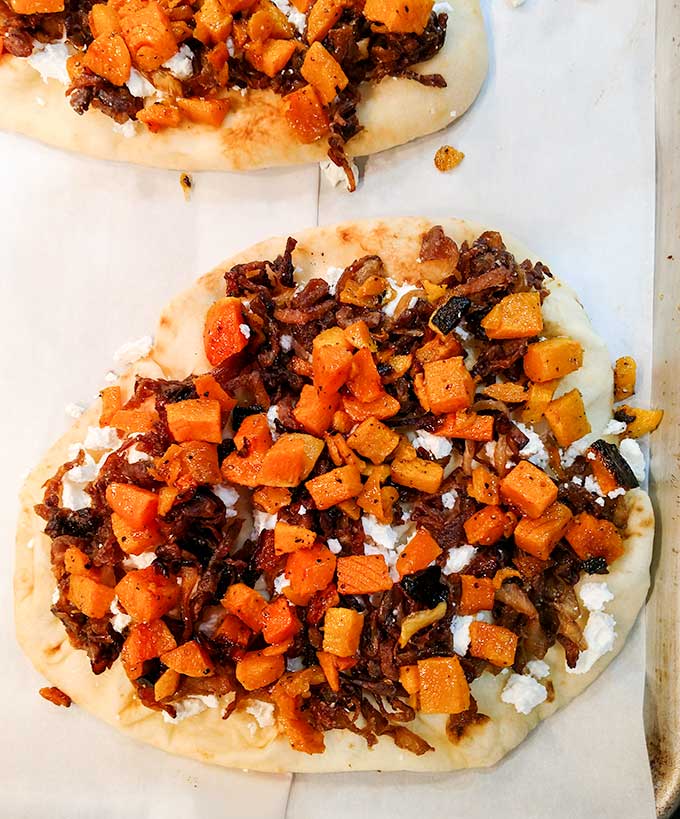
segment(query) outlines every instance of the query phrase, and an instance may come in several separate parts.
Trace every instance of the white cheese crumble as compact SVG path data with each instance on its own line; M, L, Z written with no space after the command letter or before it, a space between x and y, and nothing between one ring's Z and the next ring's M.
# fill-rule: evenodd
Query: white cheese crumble
M82 404L76 403L68 403L65 407L65 414L74 419L78 419L84 414L85 408Z
M149 461L153 460L152 456L134 446L127 449L127 457L128 463L133 464L141 462Z
M51 597L51 601L52 605L56 605L59 601L60 597L60 591L58 587L56 587L53 592Z
M416 449L420 448L424 449L437 459L445 458L452 452L452 443L447 438L433 434L424 430L418 430L416 435L413 441L413 445Z
M274 704L258 700L254 700L246 706L245 711L253 717L260 728L265 728L275 726L274 711Z
M110 606L110 612L114 615L111 619L112 628L118 633L122 633L126 627L130 624L132 618L121 610L119 606L119 600L117 596L114 596Z
M626 490L622 487L617 487L617 488L607 493L607 498L614 499L618 497L622 496L626 494Z
M67 45L62 42L44 44L34 41L34 51L27 59L28 64L41 75L43 82L47 83L49 79L55 79L66 86L71 83L66 63L70 55Z
M509 0L510 4L513 8L517 8L523 5L526 1L527 0Z
M230 57L235 57L235 45L232 37L228 37L226 41L226 46ZM242 95L245 95L242 93L248 89L239 89L236 85L235 89L240 90Z
M404 295L416 289L416 285L412 283L406 282L400 285L391 278L387 278L388 283L394 292L394 296L390 300L383 308L383 312L390 317L394 316L395 311L402 299ZM410 309L416 302L418 298L414 297L409 300L409 302L405 309Z
M305 506L303 505L301 505L298 510L298 514L301 515L305 515L307 512L307 510Z
M326 283L328 284L329 292L331 295L335 295L337 284L344 272L344 268L334 267L327 267L325 278Z
M334 188L344 184L345 188L349 191L349 181L346 172L342 167L337 165L329 159L319 162L320 169L328 181ZM354 161L350 158L350 167L354 176L355 182L358 182L359 176L358 168Z
M583 486L589 493L597 495L602 497L602 492L598 482L593 476L589 475L585 477Z
M458 573L470 563L477 551L476 547L469 545L462 545L464 546L451 548L449 551L446 563L443 569L444 574Z
M597 611L602 611L606 603L614 599L614 595L609 588L606 582L583 582L579 588L578 593L584 605L590 612Z
M583 486L583 478L580 476L573 476L572 479L572 483L579 486Z
M535 659L528 662L526 665L525 669L528 674L538 680L544 679L548 677L550 673L550 666L542 660Z
M183 44L175 55L163 63L162 67L168 69L173 76L178 79L183 80L187 79L192 76L194 72L193 67L193 53L187 45Z
M547 468L549 464L549 455L540 436L533 430L521 423L516 422L516 425L524 435L528 438L528 442L519 452L520 455L528 459L530 462L543 469Z
M282 335L280 339L280 344L283 351L287 352L291 350L293 342L292 336L288 335Z
M143 98L153 96L156 92L155 87L140 73L133 67L130 72L130 76L126 83L126 86L131 94L136 97Z
M414 526L410 522L400 526L387 525L379 523L373 515L362 515L362 523L365 535L374 542L364 544L364 555L382 555L388 567L391 579L396 582L400 579L396 567L397 558L405 546Z
M156 558L156 553L152 551L148 551L138 555L128 555L126 559L123 562L123 567L127 570L132 570L134 569L139 570L147 568L153 563Z
M136 133L136 129L135 122L131 120L128 120L123 123L112 122L112 128L115 133L119 134L128 139L134 137Z
M271 514L258 510L254 510L253 515L253 523L254 535L257 536L265 529L272 529L275 527L277 520L277 514Z
M512 673L509 678L501 694L501 701L513 705L518 713L527 715L536 707L547 699L547 692L544 686L531 677Z
M442 504L445 509L453 509L457 499L458 493L454 490L441 494L441 500Z
M493 621L493 617L490 611L482 611L474 615L454 615L450 627L453 637L453 644L454 652L461 656L465 656L468 650L471 641L470 630L470 626L473 621L480 621L489 623Z
M117 449L121 445L121 440L115 428L111 427L107 427L89 426L87 432L83 445L86 450L101 451L105 450L110 451Z
M239 329L241 333L246 339L247 340L250 338L251 334L251 329L248 324L243 323L239 325Z
M276 594L281 594L284 588L290 586L290 580L283 574L279 574L274 580L274 590Z
M61 504L65 508L75 511L91 507L91 496L84 491L85 486L95 479L98 473L98 466L92 457L86 453L82 465L73 467L64 474L62 481Z
M603 432L603 435L617 435L625 432L627 427L626 423L612 419L611 419L606 426Z
M301 657L296 657L292 658L286 658L286 671L299 671L303 669L304 665L303 661Z
M638 481L644 481L646 474L645 459L639 444L634 439L626 438L621 441L619 447L620 453L629 465Z
M469 340L472 334L460 326L455 326L454 331L459 338L464 341Z
M328 549L334 554L338 554L342 550L342 546L340 541L334 538L328 538L327 543Z
M449 14L453 14L453 9L451 5L445 0L439 0L434 3L432 11L436 14L445 13Z
M256 581L253 587L265 600L269 601L270 597L267 587L266 579L262 574Z
M306 18L305 14L299 11L286 0L273 0L274 4L282 11L292 25L297 29L299 33L304 34L306 23Z
M610 614L600 611L591 611L583 635L588 647L585 651L580 652L575 668L566 667L567 673L580 674L588 672L599 659L613 649L616 636L615 628L616 624L615 618Z
M213 493L222 501L226 508L226 515L228 518L237 516L237 510L234 508L240 497L237 490L229 486L221 485L216 485L212 487Z
M278 405L274 404L275 405L271 405L267 411L266 416L270 432L274 441L278 437L278 433L276 427L275 421L279 419L278 409Z
M167 712L163 711L163 718L166 723L176 724L186 719L195 716L210 708L217 708L219 704L217 697L213 695L191 695L184 699L172 704L176 711L176 715L173 719Z
M562 461L565 466L571 466L578 456L582 455L589 446L588 436L584 436L571 444L562 454Z
M124 344L114 353L113 358L115 363L120 366L127 366L132 364L148 355L153 345L153 339L150 335L146 335L138 339L128 342Z

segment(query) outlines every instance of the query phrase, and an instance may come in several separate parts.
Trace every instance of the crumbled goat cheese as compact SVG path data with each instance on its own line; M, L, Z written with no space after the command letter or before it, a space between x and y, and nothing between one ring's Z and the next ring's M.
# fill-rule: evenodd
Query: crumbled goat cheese
M538 680L540 680L548 677L550 673L550 666L542 660L535 659L528 662L525 667L528 674Z
M562 454L562 461L565 466L570 466L573 464L577 457L583 454L589 445L588 436L584 436L571 444Z
M267 411L266 416L270 432L274 441L278 436L278 432L276 426L275 421L279 419L278 405L274 404L275 405L271 405Z
M282 11L292 25L302 34L304 33L307 21L305 14L300 12L286 0L273 0L278 9Z
M349 181L346 172L342 167L337 165L329 159L320 161L319 165L321 170L328 181L334 188L344 184L349 192ZM354 161L350 158L350 167L354 176L355 184L358 180L359 176L358 168Z
M84 414L85 408L82 404L76 403L68 403L65 407L65 413L70 417L74 419L78 419Z
M369 555L382 555L388 567L391 578L396 582L400 579L396 567L397 558L405 546L408 538L413 528L412 524L408 523L398 526L380 524L373 515L365 515L361 518L365 535L374 542L364 544L364 554Z
M604 507L605 503L604 497L598 497L595 499L595 503L600 506L603 507Z
M335 295L337 284L344 272L344 268L334 267L327 267L325 278L327 284L331 295Z
M55 588L52 594L51 601L52 605L57 605L59 601L60 597L60 592L59 587Z
M470 626L473 621L492 622L493 618L490 611L482 611L473 616L469 615L454 615L450 627L453 637L453 644L454 652L461 656L465 656L468 650L471 641L470 632Z
M394 292L394 296L390 300L383 308L385 315L392 317L398 305L401 301L404 295L416 289L416 285L408 282L400 285L391 278L387 278L388 283ZM406 309L410 309L417 301L416 296L410 299Z
M141 462L153 460L152 456L132 445L127 451L127 457L128 463L133 464Z
M307 512L307 510L305 506L303 505L301 505L298 510L298 514L301 515L305 515Z
M279 574L274 580L274 590L276 594L281 594L284 588L290 586L290 580L283 574Z
M235 47L234 42L232 37L228 37L226 41L226 46L230 57L235 57ZM235 87L236 90L240 90L243 96L243 91L245 91L248 89L240 89L237 87Z
M213 695L191 695L184 699L173 704L177 715L173 718L165 711L163 711L163 718L165 722L173 724L179 723L185 719L195 716L210 708L217 708L219 704L217 697Z
M115 372L111 371L108 371L104 376L104 380L105 382L110 384L114 383L118 380L118 376Z
M277 514L271 514L258 510L254 510L253 515L253 521L254 535L259 535L264 529L272 529L275 527L277 520Z
M268 601L270 597L267 587L267 583L264 575L261 575L256 581L253 587L264 599Z
M603 432L603 435L617 435L625 432L627 426L625 422L618 421L614 419L611 419L606 426Z
M292 658L286 658L286 670L294 672L295 671L299 671L303 669L304 665L303 661L301 657L296 657Z
M622 496L626 494L626 490L622 487L617 487L617 488L607 493L607 498L614 499L618 497Z
M258 700L255 700L247 705L245 711L253 717L260 728L265 728L275 726L274 711L274 704Z
M434 3L432 10L437 15L441 13L453 14L453 8L449 3L444 0L439 0Z
M91 496L84 491L85 486L94 480L98 473L98 466L92 457L86 453L82 465L73 467L64 474L62 478L61 504L65 508L75 511L91 507Z
M454 329L454 331L459 338L464 341L471 339L471 333L470 333L462 327L456 326Z
M603 493L602 492L598 482L592 475L586 476L583 484L585 489L592 494L597 495L601 497Z
M484 449L484 453L489 460L493 462L495 457L496 443L495 441L490 441L485 444Z
M328 549L334 554L338 554L342 550L342 546L340 541L334 538L328 538L327 543Z
M34 51L27 59L28 64L41 75L43 82L47 83L49 79L55 79L65 85L70 85L71 81L68 72L66 64L70 54L68 46L62 42L44 44L34 41Z
M614 595L609 588L606 582L594 582L590 581L582 583L579 589L578 594L586 608L591 612L596 611L602 611L606 603L614 599Z
M449 551L446 563L443 569L444 574L458 573L467 566L477 552L476 547L469 545L463 545L463 546L451 548Z
M420 448L424 449L437 459L445 458L452 452L452 443L447 438L433 434L424 430L418 430L416 435L413 441L413 445L416 449Z
M84 448L88 450L101 451L105 450L110 451L117 449L121 445L121 440L116 429L112 427L101 427L89 426L87 432L85 439L83 443Z
M194 72L193 65L193 53L189 47L184 44L175 55L163 63L162 67L168 69L174 77L181 80L185 80L192 76Z
M634 439L626 438L619 445L620 453L629 465L638 481L644 481L646 474L645 459L639 444Z
M581 486L583 485L583 478L580 476L573 476L572 478L572 482L576 485Z
M509 678L501 694L501 700L514 706L516 711L521 714L529 714L533 709L546 700L547 696L546 688L530 676L516 674L512 673Z
M243 323L239 325L239 329L243 336L247 339L249 339L251 335L251 330L248 324Z
M212 487L212 492L222 501L226 508L226 515L228 518L237 516L238 512L234 508L239 499L238 491L231 487L223 485L216 485Z
M126 87L133 96L140 98L144 98L152 96L156 93L156 89L143 75L134 68L131 68L130 75L126 83Z
M136 131L135 122L131 120L128 120L122 123L113 122L112 125L113 132L121 135L127 139L132 138L136 135Z
M150 552L145 552L139 555L128 555L124 561L123 566L126 570L139 569L144 569L149 567L153 563L157 556L155 552L149 551Z
M112 628L118 633L122 633L126 627L130 624L132 618L121 610L119 606L119 600L117 596L114 596L110 606L110 612L114 615L111 619Z
M533 430L521 423L516 422L516 425L520 430L528 439L528 443L520 450L519 454L527 458L530 462L543 469L549 465L549 455L540 436Z
M458 496L457 492L454 490L442 494L441 499L442 504L445 509L453 509L455 505Z
M287 352L291 350L293 342L292 336L288 335L282 335L280 338L280 344L283 351Z
M153 345L153 339L149 334L136 340L125 343L114 353L113 358L115 363L121 367L127 366L132 364L148 355Z
M611 615L601 611L591 611L583 633L588 649L580 652L575 668L566 667L567 673L580 674L588 672L599 659L613 649L616 636L615 628L616 624L615 618Z

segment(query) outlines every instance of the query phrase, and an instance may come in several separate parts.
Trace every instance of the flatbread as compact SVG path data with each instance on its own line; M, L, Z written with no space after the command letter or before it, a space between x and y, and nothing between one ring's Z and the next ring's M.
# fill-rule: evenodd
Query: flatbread
M65 87L54 78L45 82L27 61L0 55L0 129L22 133L58 147L99 158L181 170L242 170L319 161L327 156L326 139L306 146L298 141L285 123L283 99L271 91L249 91L243 98L237 91L231 95L233 107L220 129L189 123L154 134L139 124L133 137L124 136L109 117L93 109L78 117L64 95ZM381 151L443 128L465 112L477 96L486 74L488 61L486 37L478 0L450 0L448 32L443 48L432 60L412 68L417 71L442 74L448 82L445 89L428 88L413 80L388 78L378 84L364 84L358 116L365 129L347 144L348 156L361 156Z
M97 401L50 450L27 480L21 495L21 510L17 538L15 593L17 637L36 668L81 706L131 736L171 752L222 765L269 771L323 772L353 770L395 770L436 771L492 765L523 740L536 725L585 689L619 652L643 604L648 586L654 524L652 508L647 494L637 489L626 494L625 552L604 579L615 596L605 609L617 619L615 647L583 675L566 673L563 649L554 646L546 655L555 696L525 716L500 700L500 693L509 676L485 674L470 686L481 711L492 719L471 729L455 745L445 736L446 715L419 715L411 727L437 749L420 757L398 749L390 738L380 738L374 749L368 749L363 739L348 732L333 731L326 734L326 753L314 757L293 751L274 725L262 728L251 714L239 711L223 722L220 709L210 709L175 725L140 704L119 662L99 677L92 674L85 652L71 648L61 624L50 612L50 600L55 584L50 565L49 538L42 533L43 523L31 509L42 497L41 486L66 459L69 444L83 440L88 426L97 423L100 408ZM421 235L434 224L426 219L406 219L352 223L300 232L294 258L303 278L323 276L329 266L342 267L364 254L380 253L388 274L398 281L414 281L424 276L436 281L448 272L443 262L417 263ZM129 390L136 370L148 375L178 378L209 369L200 339L207 305L223 294L223 272L234 264L279 255L285 240L273 238L239 254L199 280L163 310L152 352L121 380L122 388ZM572 290L556 281L544 306L547 335L569 335L584 344L584 364L567 385L581 389L593 428L602 430L611 416L612 374L606 347L592 329ZM476 238L482 229L458 220L441 220L446 233L459 242ZM531 258L518 244L505 242L518 259Z

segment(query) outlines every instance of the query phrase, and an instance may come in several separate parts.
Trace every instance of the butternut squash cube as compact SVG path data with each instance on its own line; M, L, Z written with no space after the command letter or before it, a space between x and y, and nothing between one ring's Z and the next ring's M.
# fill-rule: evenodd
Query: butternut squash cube
M517 508L525 515L533 519L540 517L557 499L558 491L557 487L545 472L528 461L523 460L502 479L500 489L502 497Z
M409 487L430 494L437 492L443 478L444 468L436 463L419 458L415 458L410 460L394 461L391 467L391 476L393 481L400 485Z
M59 12L64 10L64 0L10 0L10 5L13 11L17 14L47 14L55 12Z
M228 99L178 98L176 102L179 108L188 120L195 123L209 125L215 127L219 127L223 122L230 108L230 103Z
M615 525L609 521L599 519L588 513L584 512L575 516L568 526L565 536L574 551L582 561L594 557L604 557L609 565L624 553L623 541Z
M458 613L462 615L468 615L475 614L480 611L493 609L496 588L492 579L484 577L478 578L471 575L461 575L461 596L458 608Z
M637 407L632 407L628 405L622 405L617 410L616 414L621 413L627 417L632 417L633 421L627 421L627 428L623 437L639 438L656 430L663 418L664 410L645 409Z
M510 667L514 662L518 639L518 635L506 628L480 621L473 621L470 626L470 654L474 657L485 659L499 667Z
M297 48L296 42L292 40L271 39L264 42L252 41L246 44L245 53L247 59L253 67L272 78L283 69L289 61Z
M88 16L88 20L92 34L95 39L102 35L114 33L120 33L120 19L117 12L114 7L103 3L98 3L93 5Z
M207 45L225 42L232 30L233 22L232 14L228 13L220 0L204 0L203 6L195 13L196 26L195 31L196 38Z
M481 323L489 339L508 339L527 338L539 335L543 328L540 295L534 291L529 292L513 293L503 298L485 317Z
M372 417L362 422L349 437L347 443L361 455L369 459L375 464L383 463L396 449L399 443L399 435L394 431L376 419Z
M549 404L560 380L556 379L540 383L530 383L528 387L526 402L522 414L522 423L532 426L538 423L543 418L545 410Z
M420 709L421 713L442 713L451 714L460 713L469 709L470 705L470 690L462 668L457 657L432 657L418 662Z
M177 45L168 16L158 3L154 0L150 0L147 4L138 10L123 16L121 20L121 30L134 64L143 71L154 71L170 58L177 52Z
M367 0L363 13L367 19L384 25L391 33L412 33L421 34L429 21L433 6L432 0Z
M370 594L381 591L389 590L393 584L384 557L379 554L376 555L358 555L337 558L337 584L338 592L343 595Z
M514 536L517 546L524 551L542 560L547 560L554 548L564 535L572 518L572 513L569 508L560 503L553 503L540 517L533 519L524 516L515 529Z
M338 91L344 89L348 83L348 79L337 60L329 53L319 41L313 43L307 52L301 70L302 75L315 89L322 103L326 105L333 101Z
M617 402L630 398L635 392L636 378L636 363L634 358L628 356L618 358L615 363L614 370L614 401Z
M315 532L302 526L292 525L284 521L280 520L276 523L274 530L274 547L276 554L285 554L293 552L299 549L309 548L316 542L316 536Z
M324 623L323 651L341 657L351 657L358 651L364 620L364 615L352 609L340 607L328 608L325 616Z
M320 139L329 130L329 118L321 103L321 102L312 85L308 85L289 94L284 97L286 119L290 127L301 142L308 144ZM317 2L326 2L326 0L317 0Z
M346 0L316 0L309 12L306 31L307 42L311 44L318 40L323 40L330 30L340 18L344 9L347 4Z
M562 447L567 447L591 431L591 426L587 418L585 408L581 394L578 389L574 389L550 402L544 413L557 442Z
M153 134L165 128L180 126L181 121L181 113L177 107L171 104L163 102L153 102L137 113L137 119L146 125ZM120 410L117 416L128 411ZM135 410L131 410L128 412L135 412Z
M362 489L361 475L355 465L347 465L330 471L308 481L305 485L313 500L317 509L321 510L329 508L337 504L355 497L361 493Z
M130 78L131 62L130 54L123 38L115 32L99 35L91 42L83 59L84 65L92 72L106 79L114 85L121 86Z
M426 363L424 367L424 384L431 411L435 414L440 414L457 411L469 407L472 403L475 391L475 386L472 377L466 367L462 355L450 358Z
M562 377L580 368L583 362L583 349L580 343L569 338L560 337L549 339L529 345L524 358L524 371L530 380L541 383Z

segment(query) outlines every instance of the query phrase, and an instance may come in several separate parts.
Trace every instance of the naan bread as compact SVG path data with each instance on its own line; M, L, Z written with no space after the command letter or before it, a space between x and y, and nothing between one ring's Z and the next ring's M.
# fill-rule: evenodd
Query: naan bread
M393 770L438 771L492 765L525 738L531 729L586 688L620 651L647 594L654 525L653 511L647 494L639 490L629 491L624 499L627 521L624 532L625 552L604 578L615 598L605 609L616 618L616 645L585 674L567 674L562 647L553 647L546 656L555 697L524 716L499 698L509 675L484 674L470 686L481 712L492 719L469 730L454 744L445 736L446 715L419 715L411 727L437 749L420 757L401 750L388 738L380 738L374 749L368 749L363 739L348 732L327 732L325 754L310 756L294 751L274 726L260 727L253 715L238 711L224 722L220 709L211 709L173 725L139 703L119 661L100 677L92 674L85 652L71 648L61 623L50 613L50 599L55 585L49 557L50 541L32 507L43 498L41 486L67 458L68 445L83 440L88 426L98 423L99 409L97 401L51 449L23 487L17 542L15 587L16 623L19 642L37 669L78 704L129 735L163 749L216 764L266 771L324 772L354 770ZM344 224L300 232L294 259L303 272L299 278L323 277L329 266L342 267L365 254L380 254L388 275L399 281L414 281L424 276L436 280L448 273L443 262L417 263L421 235L435 223L424 219L407 218ZM274 238L244 251L205 276L163 310L152 353L121 379L122 388L129 390L136 371L152 377L181 378L210 368L203 351L202 330L206 308L223 293L223 272L234 264L278 256L286 242ZM560 389L580 388L593 429L600 432L611 417L612 373L606 346L595 334L573 291L557 280L544 304L545 335L568 335L580 341L584 348L584 366L566 379ZM449 219L441 222L447 234L459 242L476 238L483 229L461 221ZM531 257L522 247L505 239L509 250L520 260Z
M64 94L66 87L53 78L44 83L40 74L24 60L0 55L0 129L22 133L55 146L99 158L181 170L242 170L319 161L327 156L326 140L306 145L297 140L285 122L283 99L271 91L249 90L245 97L234 91L231 97L233 107L220 129L189 123L154 134L139 124L133 137L126 137L109 117L93 109L80 116L74 112ZM351 157L376 153L441 129L463 114L476 98L487 72L487 43L478 0L451 0L447 36L443 48L432 60L412 67L417 71L442 74L447 81L446 89L428 88L413 80L388 78L378 84L364 84L358 115L364 130L348 143L347 152Z

